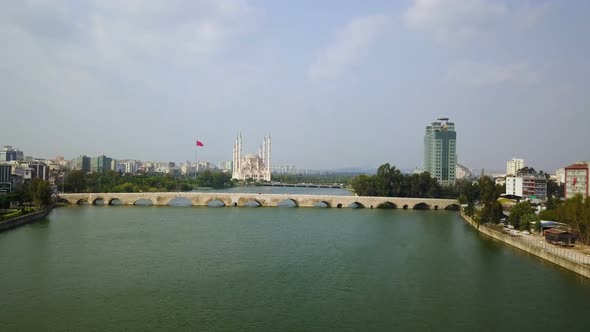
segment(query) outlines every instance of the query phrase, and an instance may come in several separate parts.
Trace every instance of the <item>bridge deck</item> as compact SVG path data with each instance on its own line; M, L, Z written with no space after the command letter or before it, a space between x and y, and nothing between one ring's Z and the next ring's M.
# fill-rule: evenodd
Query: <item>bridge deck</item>
M247 206L254 204L266 207L274 207L282 205L287 201L291 201L297 207L315 207L321 205L328 207L360 207L375 208L380 207L414 209L429 209L440 210L452 207L459 208L458 201L453 199L416 198L392 197L348 196L326 195L259 194L255 193L214 193L192 192L159 192L157 193L85 193L59 194L60 198L72 204L83 202L94 204L101 200L106 204L112 204L117 199L121 205L136 205L140 199L152 205L170 205L173 200L184 199L190 201L190 205L197 206L209 206L216 200L226 206Z

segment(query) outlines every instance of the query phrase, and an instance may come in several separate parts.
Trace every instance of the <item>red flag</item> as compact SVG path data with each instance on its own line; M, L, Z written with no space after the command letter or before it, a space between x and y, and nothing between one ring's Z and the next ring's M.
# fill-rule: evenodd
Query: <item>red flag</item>
M200 146L203 147L204 145L202 142L197 140L196 142L196 146Z

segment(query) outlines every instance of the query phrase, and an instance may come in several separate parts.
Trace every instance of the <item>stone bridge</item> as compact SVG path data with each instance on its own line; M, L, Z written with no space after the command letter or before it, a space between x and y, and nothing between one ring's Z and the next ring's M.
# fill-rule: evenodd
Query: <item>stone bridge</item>
M425 209L439 210L448 209L459 209L459 201L452 199L441 199L389 197L351 196L325 195L302 195L280 194L234 193L179 192L159 192L155 193L81 193L59 194L59 200L73 204L114 205L155 205L159 206L172 205L211 206L231 206L235 207L252 206L272 207L281 206L312 207L326 207L343 208L347 207L372 208Z

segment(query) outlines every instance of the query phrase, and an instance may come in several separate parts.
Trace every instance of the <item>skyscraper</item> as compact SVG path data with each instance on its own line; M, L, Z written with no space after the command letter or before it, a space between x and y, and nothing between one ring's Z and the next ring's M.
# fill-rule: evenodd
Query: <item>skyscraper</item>
M435 178L443 185L450 185L455 183L457 159L456 156L456 133L454 129L454 123L448 121L448 118L440 118L426 127L424 142L424 171L429 172L431 176Z

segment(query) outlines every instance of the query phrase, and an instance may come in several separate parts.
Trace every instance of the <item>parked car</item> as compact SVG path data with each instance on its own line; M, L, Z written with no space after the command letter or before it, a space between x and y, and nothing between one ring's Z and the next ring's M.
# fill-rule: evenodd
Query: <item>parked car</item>
M522 234L526 235L530 235L531 234L528 230L524 230L523 232L522 230Z
M509 224L508 226L507 224L507 228L512 229L514 229L514 226Z

